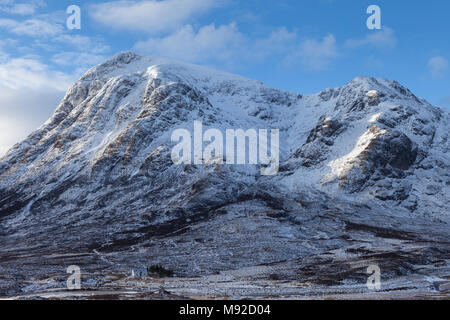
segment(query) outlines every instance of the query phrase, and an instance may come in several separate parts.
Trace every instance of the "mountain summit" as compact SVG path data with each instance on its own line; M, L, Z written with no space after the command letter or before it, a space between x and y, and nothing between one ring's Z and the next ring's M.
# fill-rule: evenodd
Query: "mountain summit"
M315 95L302 95L272 88L258 81L189 64L156 57L125 52L90 70L70 88L51 118L22 142L13 147L0 162L0 266L15 278L1 281L16 281L17 265L22 265L30 276L37 276L56 270L56 264L42 261L38 257L71 253L71 261L77 264L77 256L89 270L119 269L151 261L169 266L180 276L195 276L244 267L332 255L343 249L349 260L397 250L395 264L384 255L377 260L385 265L388 278L417 272L415 264L431 264L449 259L450 184L450 116L447 111L431 105L395 81L365 77L358 77L342 87L325 90ZM178 128L191 128L195 121L202 121L204 126L221 129L280 129L280 169L276 176L260 176L256 166L204 165L175 165L171 159L171 133ZM420 249L402 247L401 242L420 243ZM292 270L284 266L286 277L293 277ZM309 280L320 279L319 269Z

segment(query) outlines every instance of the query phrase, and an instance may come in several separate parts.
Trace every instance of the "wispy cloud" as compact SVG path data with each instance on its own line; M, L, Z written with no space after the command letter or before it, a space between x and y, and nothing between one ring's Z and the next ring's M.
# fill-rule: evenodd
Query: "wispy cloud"
M34 12L46 3L35 0L22 3L10 0L0 0L0 13L5 13L0 20L0 29L2 36L0 43L0 128L8 132L8 135L0 135L0 154L34 130L49 117L71 84L88 68L106 59L106 54L110 50L101 37L91 37L69 31L65 25L66 13L62 11L55 11L44 14ZM32 18L26 15L33 14Z
M35 13L38 8L43 7L45 6L45 2L41 0L29 0L26 2L19 2L12 0L1 0L0 3L0 11L10 14L23 15L31 15Z
M16 143L21 141L30 133L46 121L55 109L64 95L64 91L50 88L30 89L11 89L0 86L0 118L0 129L8 134L0 134L0 157Z
M55 108L67 89L74 80L74 77L52 69L48 66L35 58L27 57L20 58L8 59L0 65L0 127L2 131L9 133L0 135L0 156L15 143L18 142L35 129L46 120Z
M73 50L85 53L103 53L111 49L104 41L102 37L98 36L88 36L74 33L66 28L66 16L65 12L56 11L46 14L35 15L32 19L24 19L13 17L0 19L0 29L4 30L8 33L15 36L18 41L27 42L26 46L30 48L35 45L48 51L55 51L59 52L66 51L70 48ZM32 39L31 43L27 37ZM60 47L65 45L65 49Z
M394 48L397 43L397 39L393 30L387 27L383 27L383 29L379 31L372 31L363 38L361 39L350 39L345 42L345 47L354 48L365 46L367 45L378 48Z
M57 36L52 39L53 43L58 43L66 45L81 53L93 53L97 54L104 53L110 51L109 45L104 42L102 38L98 37L91 37L80 35L76 35L65 33Z
M307 68L311 70L321 70L328 66L338 55L336 41L334 36L330 34L326 36L321 40L313 39L308 39L301 43L298 47L294 52L287 56L285 62L291 65L296 63L297 61Z
M145 41L138 42L135 47L140 51L151 52L160 55L193 62L199 62L207 60L224 61L228 61L233 60L242 47L246 45L246 37L240 32L235 23L228 24L217 27L213 24L201 27L197 32L191 25L186 25L173 33L165 37L157 37L151 38Z
M34 53L43 50L47 56L51 56L50 61L56 64L56 66L64 66L65 69L72 68L74 74L78 74L106 59L106 54L111 48L100 38L90 37L71 33L67 31L60 18L56 15L49 15L23 21L12 19L0 19L0 28L5 28L9 33L20 36L12 40L0 40L0 49L3 48L3 52L0 50L0 63L3 62L0 68L4 74L0 74L0 78L15 73L19 79L22 76L26 78L18 80L28 83L34 79L38 73L33 71L46 72L44 66L35 59L21 58L7 61L8 55L7 48L14 48L18 49L21 55L34 55ZM14 45L6 46L2 46L2 42L15 41ZM56 82L61 81L60 77L55 77ZM49 83L45 81L42 83L46 85ZM14 79L10 82L14 85ZM28 40L29 36L33 41ZM27 74L32 70L32 74Z
M61 72L51 70L48 66L35 59L29 58L16 58L8 60L6 63L0 64L0 86L13 89L26 88L37 89L45 87L60 90L66 90L73 81L71 77Z
M35 19L30 19L23 21L19 21L11 19L0 19L0 28L8 29L8 31L17 35L23 35L37 37L43 37L54 36L62 33L64 29L62 25L49 22L43 20Z
M115 1L91 5L89 9L91 16L97 21L109 27L116 29L137 30L152 34L159 32L173 31L188 22L222 3L224 1L210 0L174 0L158 1L154 0L140 1L132 1L124 0L122 1Z
M436 56L429 59L428 64L428 68L430 73L432 77L436 79L443 78L446 74L449 66L449 62L444 57L440 56Z
M311 70L321 70L331 62L337 55L336 42L334 36L328 35L321 40L311 39L300 40L296 31L290 31L285 28L277 28L265 37L255 38L250 37L239 30L235 22L226 25L217 26L213 24L201 27L197 30L191 25L184 26L164 37L151 37L147 40L138 42L135 46L136 50L187 61L201 63L226 63L230 65L261 62L265 59L276 57L285 64L301 64Z
M91 18L111 29L127 31L142 31L148 35L147 39L138 41L134 47L137 51L160 55L187 61L206 64L225 63L229 65L242 64L277 57L279 61L287 62L301 65L310 70L322 70L327 66L338 56L336 40L331 34L321 39L301 39L296 31L290 31L284 27L275 29L264 37L255 37L241 31L235 22L218 25L214 23L203 25L195 25L190 22L218 6L226 4L229 0L167 0L163 1L149 0L141 1L122 0L96 4L89 6Z

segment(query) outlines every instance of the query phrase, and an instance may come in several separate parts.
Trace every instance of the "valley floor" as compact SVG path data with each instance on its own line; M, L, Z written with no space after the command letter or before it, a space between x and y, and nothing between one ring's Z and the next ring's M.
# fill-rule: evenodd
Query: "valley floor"
M90 271L82 274L82 290L67 290L66 285L67 274L57 273L33 278L29 281L21 281L17 278L4 274L0 275L0 286L9 287L11 294L0 297L9 300L61 299L90 300L102 299L113 300L177 300L182 299L205 300L275 300L279 299L288 300L361 300L450 299L450 271L448 261L435 262L431 265L424 265L413 274L395 276L381 280L381 290L368 290L366 283L368 275L364 274L368 260L363 258L344 261L336 256L332 259L321 260L322 258L307 262L297 261L287 261L274 264L249 267L196 278L158 278L148 277L138 278L132 277L129 270L117 271ZM395 270L405 261L393 258L389 263ZM21 282L21 289L13 288Z

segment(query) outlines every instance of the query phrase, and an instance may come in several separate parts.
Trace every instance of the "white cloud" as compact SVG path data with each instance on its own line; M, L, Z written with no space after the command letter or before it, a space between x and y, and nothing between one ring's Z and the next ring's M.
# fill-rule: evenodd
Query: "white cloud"
M300 57L303 64L313 69L322 69L332 61L337 56L336 41L333 35L327 35L321 42L314 39L306 40L300 47Z
M393 48L397 45L397 40L393 30L387 27L383 27L383 29L379 31L371 31L364 39L350 40L346 41L345 46L347 47L354 48L363 46L368 45L379 48Z
M17 3L16 1L10 0L4 0L0 1L0 11L2 11L9 14L26 15L31 15L35 13L38 8L44 6L45 4L43 1L39 0L30 0L25 3Z
M428 68L430 73L433 78L443 78L445 75L447 71L449 64L449 62L444 58L440 56L435 56L437 57L432 57L428 62Z
M11 39L4 37L0 40L0 108L0 155L20 141L37 128L49 118L68 88L87 68L104 60L104 54L109 50L109 46L105 45L103 39L83 36L69 31L65 28L65 12L54 12L44 15L36 15L31 18L0 19L0 31L5 30L11 34ZM16 6L16 2L9 0L0 0L0 12L27 14L25 6ZM46 56L50 56L54 66L46 65L36 53L44 50ZM59 71L53 67L63 66L68 73ZM22 55L12 55L13 51L20 52Z
M19 46L25 40L19 37L14 40L8 39L0 40L0 64L4 59L5 52L5 48L14 47L23 54L33 54L37 48L44 49L47 53L56 52L53 57L55 62L60 65L71 66L78 69L97 64L105 58L103 54L109 51L110 47L104 43L103 39L99 37L95 38L71 33L66 30L58 14L51 14L44 16L40 16L36 19L32 19L21 21L10 19L0 19L0 28L5 28L11 33L18 35L25 35L30 36L34 39L31 46L28 42L26 46ZM8 63L17 63L21 61L11 61ZM17 71L13 65L11 69Z
M174 58L192 62L200 62L211 59L218 61L228 61L232 60L246 42L245 36L239 31L234 23L228 25L224 25L217 27L213 24L200 28L197 33L192 26L188 25L171 34L166 37L156 38L151 38L146 41L140 42L136 44L136 49Z
M73 81L74 77L51 69L46 65L35 59L26 57L20 58L10 59L0 65L0 129L2 133L0 136L0 155L15 144L24 138L48 119L56 107L70 85Z
M189 24L191 19L229 1L227 0L147 0L143 1L123 0L90 5L90 14L95 20L108 27L123 30L134 30L143 31L150 35L149 39L137 42L134 48L140 51L197 63L209 64L217 62L230 64L245 63L277 56L280 61L290 61L287 63L301 63L311 69L317 70L322 69L332 61L337 55L336 42L332 34L320 41L313 39L300 41L296 32L289 31L285 28L279 28L266 37L252 38L241 32L234 22L223 25L212 24L200 26Z
M276 54L281 55L285 55L296 50L296 45L298 42L298 36L297 32L293 31L292 32L283 27L275 30L271 32L267 38L255 39L252 45L251 52L249 52L251 59L259 56L262 60L263 59L268 56Z
M16 143L22 141L25 137L36 129L48 119L59 103L65 92L49 88L36 90L34 89L25 89L15 90L0 86L0 118L0 127L2 134L0 134L0 157Z
M0 39L0 63L4 62L8 59L9 55L8 54L5 50L5 48L7 48L15 46L16 42L16 40L10 39Z
M0 19L0 28L5 28L10 32L19 35L23 35L37 37L42 37L55 36L62 33L64 29L62 25L38 19L30 19L23 21L19 21L11 19Z
M106 44L104 42L101 38L95 38L79 35L64 34L60 34L52 39L53 42L58 42L62 44L69 45L74 48L84 53L93 53L95 54L104 53L110 50L110 47Z
M50 70L47 66L36 60L29 58L9 59L6 63L0 63L0 126L2 133L0 136L0 156L16 143L20 141L47 120L55 108L69 86L73 79L71 77L60 72Z
M335 36L329 35L322 40L309 39L300 41L296 32L289 31L285 28L276 29L265 38L251 38L240 32L235 22L228 25L217 26L213 24L201 27L197 32L192 25L187 25L164 37L152 37L145 41L138 42L135 46L136 50L196 63L225 63L229 64L259 62L270 57L278 57L280 61L283 60L285 65L302 63L309 69L317 70L322 69L332 61L337 55Z
M65 25L65 14L61 15L61 12L54 12L49 14L36 16L32 19L27 19L23 21L19 19L0 19L0 28L6 29L10 33L21 36L29 36L33 38L33 44L50 51L63 51L68 49L58 47L61 45L69 46L81 52L99 54L110 50L109 46L105 44L103 39L99 36L95 37L84 36L79 34L75 34L67 29Z
M333 35L328 35L323 38L322 42L315 39L309 39L300 44L298 51L289 57L288 57L287 61L293 61L293 58L297 59L298 58L303 65L312 70L320 70L324 68L331 63L331 61L337 57L337 50L336 41Z
M28 88L32 89L49 88L65 91L74 80L72 77L60 72L49 69L47 65L43 64L37 60L29 58L14 58L16 59L11 59L4 63L0 64L0 86L12 89Z
M140 1L122 0L124 1L115 1L92 5L90 7L90 15L97 21L107 26L112 28L143 31L152 34L159 32L171 31L175 30L193 18L202 14L217 6L222 1L218 0L170 0L158 1L154 0Z

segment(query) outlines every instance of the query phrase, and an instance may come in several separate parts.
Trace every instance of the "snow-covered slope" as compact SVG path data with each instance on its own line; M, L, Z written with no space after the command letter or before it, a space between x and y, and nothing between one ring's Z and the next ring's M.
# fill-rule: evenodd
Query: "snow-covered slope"
M448 204L450 193L450 123L449 113L418 98L395 81L358 77L344 87L326 90L316 95L306 96L299 110L291 135L303 134L293 137L288 141L299 141L293 148L287 165L294 173L288 180L291 187L297 184L306 185L313 184L329 194L348 195L363 202L374 200L390 207L406 207L410 212L448 220L450 212ZM311 121L303 122L304 113L316 115ZM308 127L307 123L314 123L314 128Z
M272 88L260 82L201 67L160 58L125 52L90 70L71 87L51 118L25 140L12 148L0 162L0 249L6 256L12 252L59 252L68 248L80 252L130 252L114 258L121 263L151 259L169 262L181 273L221 271L232 267L274 262L314 254L350 244L342 233L350 232L355 223L402 227L402 232L422 234L430 239L446 239L450 217L450 117L449 113L418 98L395 81L360 77L342 87L304 96ZM192 128L194 120L201 120L204 126L221 129L280 129L281 153L280 173L274 176L260 176L257 166L201 165L174 165L171 159L171 134L175 128ZM300 248L297 241L308 241L308 245ZM338 219L352 219L351 229L348 223ZM195 259L195 266L189 265L186 260Z

